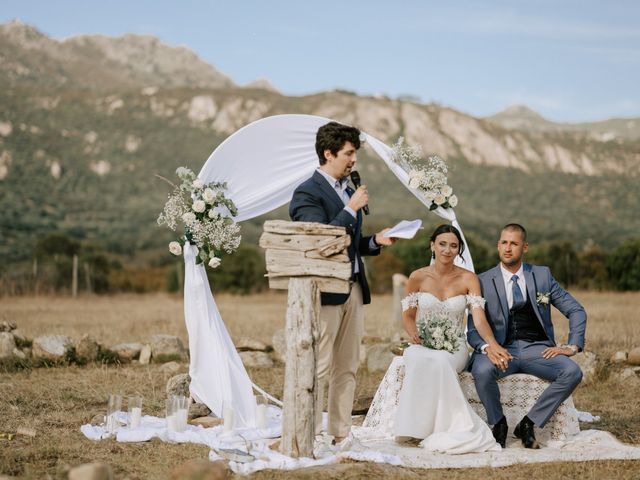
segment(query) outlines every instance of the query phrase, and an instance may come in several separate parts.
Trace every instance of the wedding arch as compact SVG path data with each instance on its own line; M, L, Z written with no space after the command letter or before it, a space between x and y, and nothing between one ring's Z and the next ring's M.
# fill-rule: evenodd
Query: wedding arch
M264 214L289 202L296 187L311 175L318 166L318 159L314 148L316 131L332 119L312 115L286 114L260 119L238 130L217 147L204 164L198 176L204 182L226 182L228 186L227 195L235 204L238 210L235 220L239 222ZM252 383L227 331L212 294L203 263L196 266L196 248L187 244L184 250L185 270L184 303L185 320L189 337L191 390L192 397L208 406L214 414L221 417L223 404L232 404L235 412L237 427L251 427L255 425L255 404L253 389L263 392L258 386ZM383 161L401 183L428 208L430 204L416 189L409 187L409 175L392 160L392 149L380 140L363 132L364 141ZM455 225L464 237L453 209L439 207L432 212ZM465 249L459 265L473 271L473 264L469 249Z

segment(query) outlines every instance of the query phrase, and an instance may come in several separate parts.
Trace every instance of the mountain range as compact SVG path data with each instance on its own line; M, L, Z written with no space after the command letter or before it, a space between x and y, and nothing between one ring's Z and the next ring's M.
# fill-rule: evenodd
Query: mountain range
M142 262L150 260L171 236L154 225L167 193L166 186L154 177L155 173L171 178L176 167L184 164L196 170L222 140L243 126L265 116L286 113L304 113L324 116L355 125L391 145L400 137L446 159L451 169L449 181L461 200L456 212L463 227L485 242L493 242L498 227L508 221L520 221L530 228L534 241L569 240L580 246L592 241L607 246L640 235L637 185L640 175L640 119L615 119L579 124L552 123L524 106L515 106L490 117L477 118L441 105L377 96L362 96L339 90L298 97L282 95L264 78L243 87L184 47L172 47L151 36L129 35L115 38L100 35L78 36L62 40L52 39L34 27L15 21L0 25L0 207L0 258L4 263L29 259L36 239L46 232L62 231ZM370 227L376 227L405 218L425 217L429 225L439 221L405 191L366 147L359 162L372 194ZM255 242L263 218L245 224L245 239ZM278 210L268 216L286 218L286 211Z

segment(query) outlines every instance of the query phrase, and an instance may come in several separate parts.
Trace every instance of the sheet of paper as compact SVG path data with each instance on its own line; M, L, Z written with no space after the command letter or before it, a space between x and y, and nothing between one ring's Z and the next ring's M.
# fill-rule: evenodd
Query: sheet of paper
M418 230L422 228L422 220L418 219L411 221L403 220L397 224L384 234L385 237L391 238L395 238L410 239L414 237Z

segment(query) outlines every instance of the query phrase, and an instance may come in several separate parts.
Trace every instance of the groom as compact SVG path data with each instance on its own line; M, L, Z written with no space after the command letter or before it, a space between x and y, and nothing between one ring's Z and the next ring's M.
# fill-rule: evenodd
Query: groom
M516 373L530 374L551 382L531 409L516 426L514 432L526 448L540 448L534 433L534 425L542 428L560 405L572 392L582 379L582 373L579 366L569 358L583 349L587 316L583 307L553 279L549 267L530 265L521 261L528 248L525 228L518 224L512 223L503 227L498 244L500 264L492 269L479 275L482 294L486 301L486 315L497 341L510 352L512 359L499 358L484 342L475 328L471 317L469 317L467 338L474 351L471 368L478 394L486 410L488 423L493 426L493 434L500 446L505 447L508 425L501 406L497 379ZM551 304L569 319L568 344L556 346L550 309Z
M348 254L352 265L351 291L347 294L321 293L320 334L318 369L318 396L321 406L323 402L324 384L329 380L328 403L329 420L328 433L334 437L334 444L340 449L348 448L352 409L356 383L356 374L359 361L359 350L364 328L363 304L370 304L370 293L362 259L362 255L379 255L382 246L392 245L395 240L383 236L386 229L372 236L362 236L362 212L369 200L366 186L361 186L354 191L348 185L348 176L354 168L357 160L356 152L360 146L360 131L356 128L331 121L317 130L315 147L320 166L311 177L298 186L293 195L289 208L290 218L295 221L317 222L346 228L351 238ZM319 410L315 428L320 432L322 407Z

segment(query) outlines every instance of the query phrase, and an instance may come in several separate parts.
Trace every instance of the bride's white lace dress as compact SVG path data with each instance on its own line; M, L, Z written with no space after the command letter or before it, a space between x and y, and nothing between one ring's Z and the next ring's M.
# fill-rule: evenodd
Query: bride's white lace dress
M424 440L419 445L429 451L454 454L500 450L488 426L473 410L462 392L458 379L458 373L464 369L468 360L467 342L462 338L458 350L452 353L442 350L433 350L420 345L410 345L404 352L404 378L397 374L400 361L393 362L374 399L370 413L364 425L374 426L380 430L386 430L388 426L380 423L391 423L390 432L397 438L410 437ZM436 311L448 317L464 333L465 311L467 305L484 307L484 301L481 297L469 295L459 295L442 300L427 292L416 292L403 300L403 310L417 306L416 319L426 310ZM388 393L400 388L401 383L401 389L396 403ZM396 385L384 385L384 382L396 382Z

